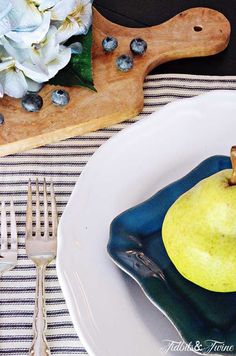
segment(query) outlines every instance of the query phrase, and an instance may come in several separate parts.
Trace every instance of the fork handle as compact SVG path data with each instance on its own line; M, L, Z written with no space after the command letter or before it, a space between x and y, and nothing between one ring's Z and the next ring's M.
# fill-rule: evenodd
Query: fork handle
M33 322L33 332L34 332L32 345L29 351L29 356L49 356L51 355L49 347L46 339L47 321L46 315L45 292L44 282L45 280L45 273L46 265L41 266L37 266L36 269L37 273L36 286L36 291L35 306Z

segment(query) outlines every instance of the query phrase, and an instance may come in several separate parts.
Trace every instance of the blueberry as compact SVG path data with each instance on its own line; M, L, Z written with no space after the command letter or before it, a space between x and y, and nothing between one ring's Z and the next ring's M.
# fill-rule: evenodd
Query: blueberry
M51 100L52 98L52 103L57 106L64 106L68 104L70 100L70 97L68 92L64 90L60 89L58 90L54 90L52 93Z
M116 59L116 63L117 67L120 71L127 72L133 68L133 58L131 56L127 55L121 55Z
M138 55L142 55L146 52L147 48L147 44L146 41L141 38L136 38L132 40L130 44L130 48L133 54Z
M27 93L22 99L21 103L23 108L27 111L32 112L39 112L43 105L43 100L41 96L37 94L31 93Z
M74 43L69 46L71 49L71 53L77 55L78 55L82 54L83 50L83 47L81 43L80 42L76 42Z
M118 46L118 42L116 38L109 36L107 36L107 37L103 39L102 44L104 51L109 53L114 51Z
M3 125L4 123L4 115L2 114L0 114L0 125Z

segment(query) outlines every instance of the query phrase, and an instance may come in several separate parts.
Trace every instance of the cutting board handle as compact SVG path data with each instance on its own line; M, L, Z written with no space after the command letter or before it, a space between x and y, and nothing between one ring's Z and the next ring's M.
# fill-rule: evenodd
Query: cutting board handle
M226 17L221 13L215 10L207 8L192 8L180 13L171 19L159 25L145 28L128 28L112 23L105 19L95 10L94 16L99 18L95 22L100 24L100 28L106 33L110 33L114 36L122 36L122 51L128 51L130 41L136 37L142 37L148 43L148 49L142 61L138 57L136 61L136 70L144 76L156 66L166 62L182 58L207 56L219 53L227 47L229 41L231 29L230 24Z

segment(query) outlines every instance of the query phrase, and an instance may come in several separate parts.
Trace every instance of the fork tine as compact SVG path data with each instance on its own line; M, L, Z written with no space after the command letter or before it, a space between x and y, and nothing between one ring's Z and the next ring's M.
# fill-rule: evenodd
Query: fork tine
M52 219L52 238L56 238L57 234L58 220L58 216L56 204L55 194L54 189L53 183L51 180L51 201Z
M48 202L47 187L45 177L44 180L43 188L44 192L44 237L46 240L49 236L49 224L48 207Z
M40 199L39 190L39 186L38 177L36 180L36 238L40 238L41 236L41 229L40 212Z
M3 252L7 250L8 249L7 236L7 223L6 210L6 206L4 200L1 205L1 251Z
M11 242L11 247L10 247L12 251L16 251L17 249L17 232L16 223L15 212L13 200L11 200L10 210L11 218L11 238L10 236Z
M28 189L27 209L26 218L26 238L28 238L32 237L32 189L31 180L29 180Z

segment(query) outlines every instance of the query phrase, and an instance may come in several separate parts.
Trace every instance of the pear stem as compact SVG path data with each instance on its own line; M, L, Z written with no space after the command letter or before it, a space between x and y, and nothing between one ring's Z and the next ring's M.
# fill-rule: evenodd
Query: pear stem
M231 149L230 155L231 159L232 167L233 170L232 175L230 179L230 184L232 185L236 185L236 146L233 146Z

